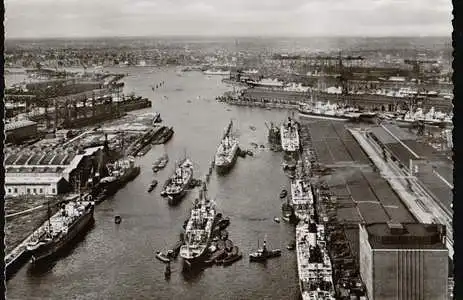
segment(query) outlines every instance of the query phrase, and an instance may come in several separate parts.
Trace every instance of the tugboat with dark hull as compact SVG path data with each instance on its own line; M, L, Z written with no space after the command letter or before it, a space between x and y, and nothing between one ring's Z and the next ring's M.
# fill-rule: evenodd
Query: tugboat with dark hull
M71 201L65 204L63 202L61 209L54 215L49 218L42 232L39 232L37 237L33 238L26 246L26 250L31 254L31 263L35 265L53 258L68 246L94 222L94 202L77 200L78 201Z
M249 254L250 261L253 262L265 262L267 259L281 256L281 250L279 249L275 249L271 250L267 249L266 244L266 240L264 240L262 248L258 248L258 250Z

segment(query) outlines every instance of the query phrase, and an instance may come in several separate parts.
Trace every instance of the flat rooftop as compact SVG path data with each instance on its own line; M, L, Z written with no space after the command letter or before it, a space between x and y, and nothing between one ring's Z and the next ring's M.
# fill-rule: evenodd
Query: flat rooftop
M409 167L410 159L418 166L418 172L416 176L423 184L440 202L444 206L448 212L452 211L451 206L453 199L453 192L449 184L453 185L453 162L445 157L429 145L418 140L416 136L412 135L396 125L388 124L385 126L387 130L379 126L375 126L369 129L372 134L407 168ZM418 155L419 159L414 155Z
M342 223L372 223L392 221L402 223L416 222L416 220L392 189L384 178L373 169L373 165L363 150L346 128L344 122L324 120L304 120L301 125L309 129L312 139L312 144L317 155L319 163L334 169L331 175L325 176L321 179L326 181L334 195L338 196L337 213L337 220Z
M445 226L434 224L408 223L397 224L379 223L371 224L365 226L372 249L446 249L445 245L442 241L445 234Z

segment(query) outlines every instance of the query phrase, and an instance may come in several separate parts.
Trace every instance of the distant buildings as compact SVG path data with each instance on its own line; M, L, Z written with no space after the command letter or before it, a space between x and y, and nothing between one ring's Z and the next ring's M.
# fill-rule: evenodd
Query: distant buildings
M411 223L403 224L381 223L360 226L359 242L360 246L360 274L366 286L369 299L391 300L426 299L433 300L448 299L448 251L445 246L445 225Z

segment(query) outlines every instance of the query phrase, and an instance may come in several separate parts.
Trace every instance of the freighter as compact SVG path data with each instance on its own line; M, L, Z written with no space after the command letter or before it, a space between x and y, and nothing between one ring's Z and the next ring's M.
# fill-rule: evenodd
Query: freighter
M226 129L226 132L218 147L215 157L215 165L219 173L223 173L227 172L231 168L232 168L236 161L239 149L239 144L237 139L233 136L231 132L232 128L232 122L231 120Z
M280 128L279 128L272 123L269 124L271 125L267 125L266 123L268 130L268 142L272 151L281 151L281 141Z
M296 230L296 244L298 271L301 295L303 300L321 299L328 300L335 300L334 293L332 267L331 262L327 252L325 240L324 226L309 222L307 219L298 223Z
M299 220L303 220L309 216L313 215L313 196L310 185L306 183L300 179L295 179L291 184L291 206L293 209L295 215Z
M114 162L106 165L107 171L109 176L102 178L98 184L97 190L104 191L105 195L108 196L115 194L124 184L138 176L140 172L140 167L135 165L135 161L133 157L130 156L126 159L121 159Z
M186 266L190 267L196 263L200 263L208 252L207 250L211 241L211 235L215 220L216 215L215 202L207 198L205 187L200 192L199 199L195 200L194 205L191 211L190 216L185 229L184 240L184 244L180 249L180 255L183 259Z
M299 116L301 117L314 118L343 121L356 120L361 118L363 114L359 112L352 108L345 108L347 109L339 108L336 104L324 103L319 101L314 104L300 102L298 108Z
M169 204L173 205L183 198L187 190L190 185L193 178L193 163L188 159L186 158L180 162L176 168L172 177L167 180L163 193L168 197Z
M297 123L290 117L288 117L287 121L282 124L280 129L281 141L282 148L285 152L289 153L293 153L298 152L300 147L300 143Z
M214 75L227 76L231 74L230 71L218 70L207 70L203 72L206 75Z
M37 235L26 245L26 249L31 255L31 263L37 263L46 259L51 258L66 246L80 234L93 222L94 206L94 202L90 201L85 201L77 200L63 204L60 210L55 215L50 216L46 224L41 231L37 232Z

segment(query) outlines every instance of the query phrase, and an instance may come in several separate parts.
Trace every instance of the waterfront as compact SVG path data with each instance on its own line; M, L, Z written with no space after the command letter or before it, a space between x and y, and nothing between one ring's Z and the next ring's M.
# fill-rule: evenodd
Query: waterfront
M295 253L284 250L288 241L294 239L294 227L285 223L276 224L272 217L280 215L280 201L278 197L282 186L289 186L288 180L281 169L281 154L264 149L254 149L249 143L266 144L267 136L265 121L281 121L287 114L283 111L271 111L255 108L229 106L215 101L215 97L230 89L220 82L221 77L208 77L196 72L188 72L179 77L174 69L155 70L148 68L116 68L110 69L130 74L126 78L125 92L134 92L153 101L153 108L136 112L159 111L165 124L174 126L175 133L171 141L165 146L156 146L145 156L137 160L142 167L141 174L115 195L97 207L95 213L95 225L84 239L65 257L57 261L51 269L40 274L30 274L26 265L7 283L8 299L191 299L214 299L218 297L230 299L295 299L299 293ZM196 274L185 274L181 272L180 259L172 265L172 278L166 282L163 275L164 266L154 258L155 251L164 249L176 241L182 225L187 216L196 192L190 192L177 207L169 207L166 200L159 197L159 187L149 195L146 190L153 177L151 163L165 151L169 153L170 160L169 165L155 176L161 183L170 175L174 161L181 158L185 151L195 164L195 178L200 177L206 172L222 133L231 117L238 130L238 137L242 146L256 153L253 157L239 158L234 168L227 176L217 177L214 172L209 187L211 196L216 199L219 211L231 218L230 235L233 241L244 253L244 259L228 267L212 267ZM282 258L268 261L265 265L249 263L248 253L257 247L257 240L266 236L271 247L283 248ZM122 224L116 225L113 221L116 214L122 215ZM164 80L166 85L153 91L151 87ZM256 127L256 131L250 130L251 125Z

